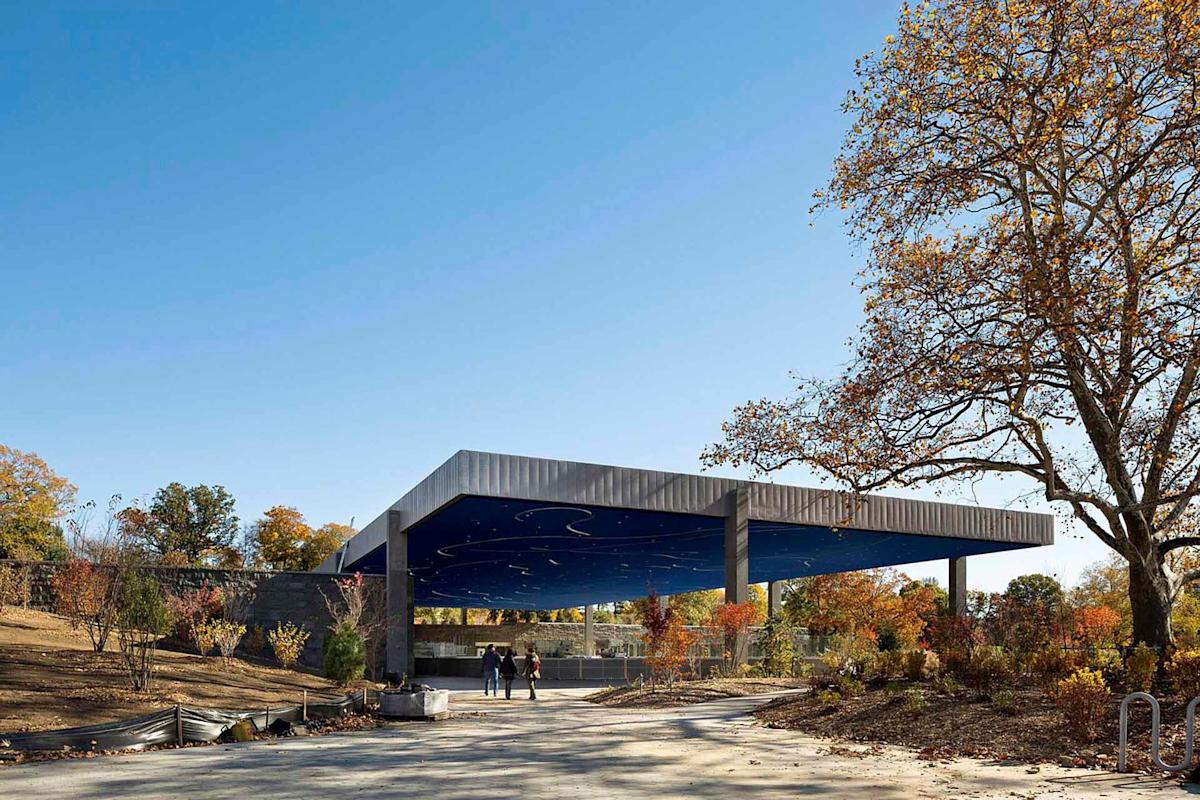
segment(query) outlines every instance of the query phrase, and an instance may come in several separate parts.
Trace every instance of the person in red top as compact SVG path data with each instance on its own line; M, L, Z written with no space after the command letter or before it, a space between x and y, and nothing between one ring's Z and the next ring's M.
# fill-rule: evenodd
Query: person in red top
M530 645L527 649L523 671L524 676L528 681L530 692L529 700L537 700L535 684L540 678L540 660L533 645Z

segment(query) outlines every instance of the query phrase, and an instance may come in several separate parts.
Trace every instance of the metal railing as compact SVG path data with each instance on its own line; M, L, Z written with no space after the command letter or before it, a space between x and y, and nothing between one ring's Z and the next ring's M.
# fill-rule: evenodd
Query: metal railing
M1155 766L1164 771L1177 772L1189 769L1193 760L1194 746L1194 725L1196 708L1200 701L1200 697L1193 698L1186 708L1185 737L1185 748L1183 761L1175 765L1165 764L1160 757L1160 733L1161 709L1158 700L1146 692L1134 692L1125 697L1120 706L1119 729L1119 749L1118 772L1125 772L1127 763L1128 727L1129 705L1133 700L1145 700L1150 704L1152 716L1151 723L1151 738L1150 755Z

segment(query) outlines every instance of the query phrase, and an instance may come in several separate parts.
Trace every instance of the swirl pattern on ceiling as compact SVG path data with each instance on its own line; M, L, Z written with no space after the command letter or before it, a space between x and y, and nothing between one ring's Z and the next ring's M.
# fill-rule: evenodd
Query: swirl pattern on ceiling
M665 595L724 586L724 519L717 517L580 505L551 505L529 501L468 496L460 498L412 528L409 533L409 564L416 604L449 607L549 609L636 598L653 590ZM750 520L749 580L758 582L998 550L994 542L756 522ZM381 547L347 570L383 572L387 561Z

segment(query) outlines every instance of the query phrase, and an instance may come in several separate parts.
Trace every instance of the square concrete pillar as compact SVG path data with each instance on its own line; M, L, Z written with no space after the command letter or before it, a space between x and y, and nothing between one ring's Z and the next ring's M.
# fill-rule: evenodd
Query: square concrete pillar
M956 616L964 616L967 611L967 586L966 557L949 558L949 611Z
M408 570L408 537L401 512L396 510L389 510L387 517L387 566L386 581L387 603L386 646L386 671L412 677L415 671L412 645L413 639L413 583Z
M724 532L725 601L729 603L742 603L749 600L748 568L748 527L750 508L749 495L746 487L740 487L728 493Z
M739 603L749 602L748 563L748 543L750 503L748 489L742 485L727 495L724 549L725 571L725 603ZM745 634L732 637L725 644L730 653L735 667L745 661L748 642Z
M584 606L584 630L583 653L584 657L592 657L594 653L593 613L594 609L593 604Z
M769 619L775 619L782 615L783 607L783 581L772 581L767 583L767 615Z

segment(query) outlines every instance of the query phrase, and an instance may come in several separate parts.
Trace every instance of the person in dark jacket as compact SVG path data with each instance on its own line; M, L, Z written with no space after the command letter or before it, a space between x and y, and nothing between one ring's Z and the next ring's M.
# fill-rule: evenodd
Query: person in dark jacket
M482 658L482 670L484 682L484 693L486 698L488 691L488 687L491 686L493 696L497 696L498 692L498 679L500 663L500 655L496 652L494 644L488 644Z
M513 648L508 648L501 662L499 669L500 675L504 682L506 700L510 700L512 684L518 673L518 668L514 656Z
M540 678L540 659L537 654L534 646L530 645L527 650L523 670L524 675L528 682L530 691L530 700L537 700L535 685Z

